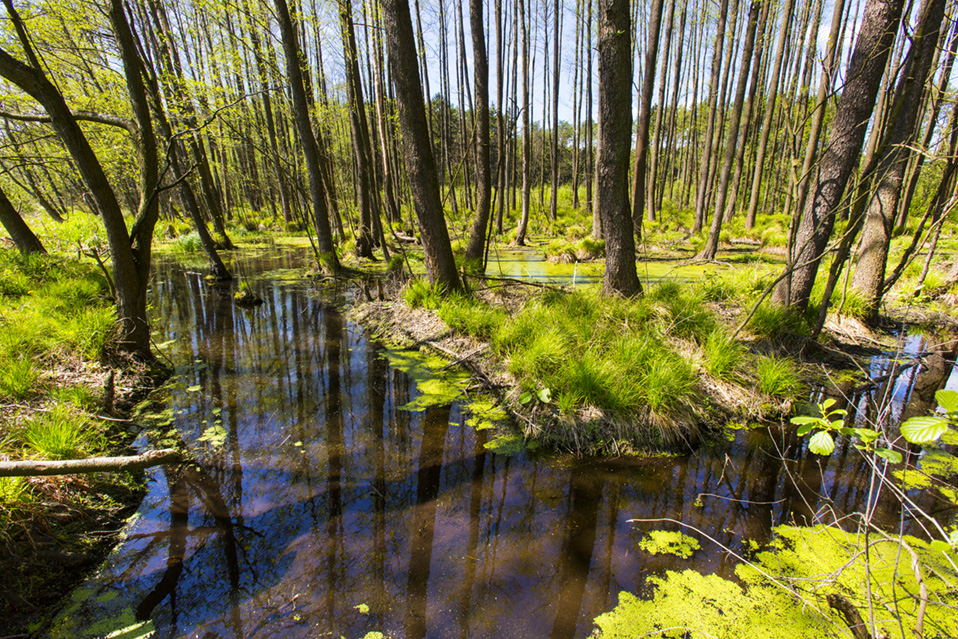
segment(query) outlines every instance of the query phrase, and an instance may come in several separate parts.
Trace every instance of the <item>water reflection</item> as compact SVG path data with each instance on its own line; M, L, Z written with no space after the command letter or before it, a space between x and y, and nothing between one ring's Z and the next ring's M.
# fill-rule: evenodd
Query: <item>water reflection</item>
M168 400L174 412L174 434L196 451L198 464L156 476L129 536L90 585L96 595L83 604L85 614L120 629L135 619L151 619L159 637L361 637L374 630L392 637L583 637L591 630L591 619L614 606L619 590L642 591L647 574L691 567L730 576L735 565L722 547L705 540L691 560L645 553L638 544L647 529L677 527L669 522L634 524L629 519L679 520L740 551L744 538L767 542L773 525L815 519L830 511L847 512L867 501L870 469L847 441L827 460L811 454L792 429L748 430L682 458L583 461L554 456L499 457L483 448L487 435L465 426L467 411L457 404L414 413L396 409L419 394L413 383L378 354L378 346L329 305L330 295L303 283L254 280L264 305L249 313L233 308L229 289L205 285L200 274L161 264L153 293L160 342L168 341L183 382ZM244 272L299 266L296 252L282 252L240 265ZM894 527L900 515L892 499L878 498L879 521ZM946 365L937 379L911 383L923 400L951 374ZM867 414L867 399L849 407Z

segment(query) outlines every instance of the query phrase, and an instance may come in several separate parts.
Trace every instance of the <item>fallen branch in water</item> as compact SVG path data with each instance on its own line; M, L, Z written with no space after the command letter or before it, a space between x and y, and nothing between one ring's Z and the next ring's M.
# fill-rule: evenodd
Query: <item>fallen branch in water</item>
M4 461L0 462L0 477L21 476L42 476L99 472L113 472L138 470L159 465L181 462L182 456L179 451L172 449L152 450L135 456L106 457L66 460L44 460Z

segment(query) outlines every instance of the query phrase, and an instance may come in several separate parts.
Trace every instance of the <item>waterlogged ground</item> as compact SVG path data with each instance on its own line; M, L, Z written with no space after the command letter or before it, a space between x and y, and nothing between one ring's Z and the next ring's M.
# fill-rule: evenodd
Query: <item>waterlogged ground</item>
M250 312L234 307L229 287L207 285L200 271L168 264L158 266L154 291L156 339L181 373L159 419L169 432L143 437L142 446L184 441L199 463L175 473L154 470L148 494L122 542L97 574L79 590L53 630L53 636L258 637L431 637L585 637L593 630L593 618L615 607L620 591L648 592L647 579L666 570L694 569L731 578L736 564L721 546L739 550L769 541L773 525L809 521L818 511L858 509L868 495L869 468L847 441L825 462L810 454L790 429L736 427L717 443L686 457L586 461L528 451L496 428L499 416L487 403L461 394L469 382L438 360L380 346L335 308L343 291L315 288L298 276L307 256L301 249L276 247L234 259L233 267L266 302ZM680 540L681 556L657 552L668 539L648 537L651 530L683 530L699 543ZM879 501L878 520L894 528L900 514L892 502ZM908 396L911 382L905 377L893 391ZM942 505L930 497L921 504L932 512Z

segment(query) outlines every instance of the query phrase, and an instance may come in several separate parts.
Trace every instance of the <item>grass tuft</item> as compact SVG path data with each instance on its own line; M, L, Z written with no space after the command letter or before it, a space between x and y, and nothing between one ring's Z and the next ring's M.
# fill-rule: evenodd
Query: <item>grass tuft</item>
M777 397L787 397L794 396L802 390L803 385L797 371L797 364L788 358L780 358L773 356L759 358L756 362L756 373L759 390L765 394Z
M102 442L100 433L92 428L86 416L63 404L56 404L48 412L38 413L29 420L24 430L24 440L29 448L42 458L51 459L61 459L82 458L88 451L97 449Z
M31 359L26 357L8 360L0 370L0 395L13 400L22 400L34 395L34 387L39 375Z

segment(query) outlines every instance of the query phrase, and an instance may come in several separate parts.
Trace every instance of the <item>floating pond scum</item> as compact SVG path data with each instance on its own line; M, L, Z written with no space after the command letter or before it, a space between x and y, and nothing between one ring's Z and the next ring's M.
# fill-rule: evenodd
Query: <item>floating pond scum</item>
M814 521L825 505L846 513L864 506L870 474L851 443L842 440L827 461L811 454L792 429L740 428L687 456L585 460L530 451L508 431L505 415L490 400L464 395L466 376L430 355L384 348L341 314L326 296L277 270L306 267L307 251L277 248L254 259L233 258L245 274L282 273L280 279L257 278L257 293L265 303L250 312L234 308L229 294L167 260L157 265L154 285L155 339L179 368L179 385L159 406L163 431L142 437L181 441L198 462L175 471L152 470L146 497L117 548L70 601L47 634L57 637L410 637L586 637L593 631L595 618L614 637L614 619L631 619L655 591L672 598L705 588L731 596L754 577L728 549L771 563L785 551L791 528L780 526ZM877 502L875 523L884 530L895 530L901 513L884 495ZM914 493L927 512L947 512L939 494ZM639 521L678 520L689 526Z

